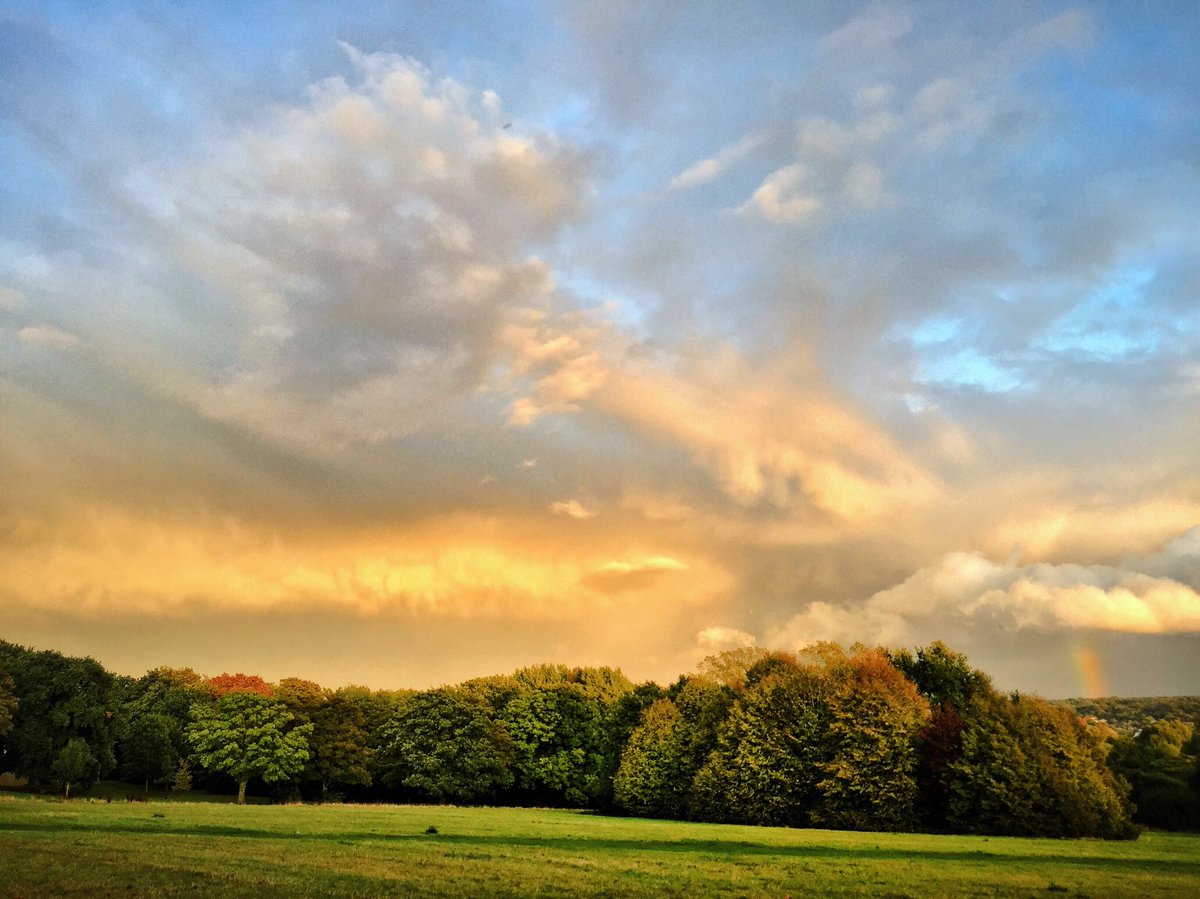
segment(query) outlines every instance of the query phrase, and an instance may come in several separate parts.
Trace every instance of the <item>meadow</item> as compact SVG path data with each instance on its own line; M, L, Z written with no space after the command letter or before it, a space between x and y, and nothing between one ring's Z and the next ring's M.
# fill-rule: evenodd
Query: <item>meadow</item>
M297 805L249 806L192 802L59 801L9 794L0 796L0 894L15 897L104 895L271 896L906 896L1192 896L1200 894L1200 836L1149 832L1133 843L864 833L719 825L608 817L578 811L436 806Z

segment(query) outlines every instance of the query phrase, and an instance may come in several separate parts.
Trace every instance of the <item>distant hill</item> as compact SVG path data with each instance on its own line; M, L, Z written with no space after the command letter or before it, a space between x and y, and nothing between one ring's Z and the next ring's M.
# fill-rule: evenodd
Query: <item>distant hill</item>
M1168 696L1131 698L1115 697L1092 699L1077 698L1062 700L1061 704L1071 707L1082 717L1094 717L1102 720L1118 731L1132 731L1158 720L1179 720L1191 723L1200 722L1200 696Z

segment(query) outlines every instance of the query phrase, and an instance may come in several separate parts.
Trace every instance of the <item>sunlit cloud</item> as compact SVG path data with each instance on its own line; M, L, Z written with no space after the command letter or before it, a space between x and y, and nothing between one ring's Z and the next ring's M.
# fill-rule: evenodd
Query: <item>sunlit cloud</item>
M549 508L554 514L564 516L578 520L584 520L595 517L597 513L591 509L587 508L577 500L572 499L564 501L556 501L551 504Z
M1010 630L1097 630L1141 634L1200 633L1200 529L1192 529L1169 543L1156 555L1128 559L1120 565L1020 564L1015 557L996 563L978 553L954 553L919 571L900 584L876 594L860 604L839 607L817 602L768 636L769 644L796 647L819 640L865 640L890 645L904 645L927 639L947 622L966 622Z

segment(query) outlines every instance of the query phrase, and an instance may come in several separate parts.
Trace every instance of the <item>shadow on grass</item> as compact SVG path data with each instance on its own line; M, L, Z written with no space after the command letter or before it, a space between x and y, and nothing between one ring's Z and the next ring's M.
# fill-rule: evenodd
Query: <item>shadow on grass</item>
M996 853L979 850L963 851L886 849L882 847L847 848L824 846L783 847L747 841L699 840L651 840L573 837L540 837L437 834L390 834L374 832L343 832L289 833L280 831L205 824L179 826L165 820L154 820L141 824L117 824L98 827L75 821L0 822L0 832L80 833L217 837L271 841L399 844L430 841L445 847L540 849L572 853L601 852L664 852L714 856L720 860L750 857L808 858L825 860L948 861L959 863L1016 863L1082 867L1107 870L1144 871L1147 860L1085 856ZM1200 860L1155 859L1153 865L1162 872L1200 877Z

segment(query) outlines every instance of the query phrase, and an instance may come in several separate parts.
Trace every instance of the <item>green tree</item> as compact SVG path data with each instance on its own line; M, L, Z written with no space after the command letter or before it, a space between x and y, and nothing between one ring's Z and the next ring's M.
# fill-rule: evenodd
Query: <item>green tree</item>
M647 708L657 700L665 698L666 694L663 688L652 682L646 682L624 694L614 703L607 707L603 724L604 733L603 758L600 774L600 793L597 799L597 806L606 809L614 808L614 779L620 767L623 754L632 734L640 724Z
M205 686L205 679L193 670L161 667L149 671L126 687L120 706L117 752L120 759L121 776L131 782L165 781L192 749L185 736L192 704L211 702L211 695Z
M1175 830L1200 828L1200 799L1195 788L1198 767L1197 742L1192 725L1179 721L1159 721L1147 725L1134 734L1126 735L1116 739L1107 758L1107 766L1131 784L1137 820L1150 826Z
M930 715L928 703L918 692L914 684L895 668L881 650L864 648L830 672L831 687L826 698L830 723L822 735L824 749L817 790L820 798L812 814L813 823L823 826L860 830L908 830L916 824L918 732Z
M312 712L313 732L309 739L312 758L310 765L320 783L322 803L327 800L330 786L334 784L352 786L370 786L372 781L370 765L374 751L369 744L366 710L351 697L336 693Z
M198 703L192 706L187 735L200 762L210 769L231 775L238 783L238 804L244 804L247 783L253 776L269 783L285 780L301 772L309 756L307 738L313 728L311 723L293 725L293 716L282 703L256 692L228 692L213 705Z
M459 690L444 688L415 694L406 701L380 735L380 747L375 757L377 780L385 786L437 802L475 802L492 796L512 784L514 755L511 738L501 726L490 718L487 708L477 699Z
M151 782L157 783L164 782L174 773L180 759L172 738L177 723L167 715L157 714L138 715L124 724L120 745L122 758L120 770L122 778L128 782L143 782L147 793Z
M12 695L19 701L12 714L11 728L4 742L5 766L39 787L62 783L52 769L67 744L77 737L85 742L95 761L95 777L105 776L115 765L114 747L117 700L114 676L92 659L67 657L53 651L34 651L0 640L0 664L13 679Z
M187 758L181 758L171 780L171 790L178 792L186 792L192 790L192 779L190 766Z
M86 740L76 737L70 739L56 756L51 766L50 774L54 782L62 787L64 798L69 799L72 784L81 784L88 786L95 782L98 769L97 760Z
M660 698L645 709L640 725L630 735L613 782L614 805L633 815L658 818L683 818L693 770L690 761L688 730L677 705L668 698Z
M685 817L697 773L717 744L718 732L728 713L735 694L731 689L704 675L680 678L669 690L667 697L652 703L645 711L641 724L631 733L613 784L615 805L630 812L665 817Z
M577 683L567 683L559 686L524 690L508 704L501 723L512 739L515 758L516 787L529 798L545 803L585 806L593 803L601 792L600 776L603 763L603 707L599 701L588 696Z
M706 820L773 825L797 826L806 823L816 797L816 782L822 757L821 735L829 723L824 697L826 689L824 672L814 666L801 665L793 658L776 654L759 660L747 673L745 691L738 697L718 731L717 746L696 776L691 807L694 816Z
M0 764L3 763L5 752L5 740L13 728L14 716L17 710L19 703L14 691L15 685L12 679L4 669L0 667Z
M1124 789L1104 764L1105 749L1070 710L1017 694L1007 697L991 691L978 693L962 711L961 754L947 766L949 798L947 810L947 829L959 832L1026 836L1127 838L1134 835Z

